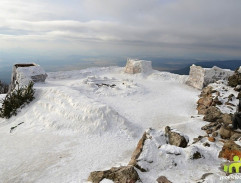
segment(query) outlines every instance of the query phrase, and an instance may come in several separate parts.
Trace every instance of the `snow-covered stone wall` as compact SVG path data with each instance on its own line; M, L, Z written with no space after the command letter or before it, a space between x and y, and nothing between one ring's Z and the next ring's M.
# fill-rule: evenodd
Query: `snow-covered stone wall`
M38 82L44 82L47 77L47 75L43 68L40 66L34 63L32 64L15 64L13 67L11 82L10 88L9 91L13 90L18 82L19 86L23 86L28 85L29 82L32 81L35 83Z
M151 71L152 69L152 62L150 61L141 60L133 59L127 59L127 63L125 69L125 73L133 74L140 73L146 73Z
M201 89L211 83L215 82L219 80L227 80L229 76L233 75L234 72L228 69L222 69L218 67L215 66L211 68L202 68L201 66L197 66L193 64L194 65L190 66L190 70L189 77L186 83L187 84L195 88L200 89Z

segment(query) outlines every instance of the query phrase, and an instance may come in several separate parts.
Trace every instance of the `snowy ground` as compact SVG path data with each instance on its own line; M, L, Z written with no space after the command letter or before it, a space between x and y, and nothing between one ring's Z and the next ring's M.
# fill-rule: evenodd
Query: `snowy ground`
M86 181L91 171L108 169L113 166L126 165L130 159L131 155L144 131L150 127L160 130L168 125L177 129L188 136L191 140L199 135L205 135L199 128L205 124L197 114L196 105L200 91L185 85L186 76L181 76L163 72L154 71L149 75L141 74L131 75L123 73L123 68L117 67L108 67L106 68L90 68L86 70L49 73L45 84L36 84L36 99L16 116L8 120L0 119L0 182L9 183L29 182L44 183L48 182L55 183L82 183ZM16 128L10 133L10 128L19 124Z

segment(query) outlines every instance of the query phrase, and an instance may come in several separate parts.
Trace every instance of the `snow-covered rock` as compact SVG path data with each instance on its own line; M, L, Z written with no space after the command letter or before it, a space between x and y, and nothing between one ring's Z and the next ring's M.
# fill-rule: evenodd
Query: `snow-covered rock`
M222 69L218 67L215 66L211 68L202 68L201 66L197 66L193 64L194 65L190 66L190 70L189 77L186 83L191 86L198 89L201 89L209 84L219 80L227 80L229 76L231 76L234 72L228 69Z
M140 73L147 73L151 71L152 71L152 62L150 61L143 60L131 59L127 59L127 63L125 69L125 73L133 74Z
M28 85L29 82L32 81L35 83L38 82L44 82L47 77L47 75L43 68L40 66L34 63L32 64L15 64L13 67L12 76L11 81L10 90L14 89L17 83L20 85L18 86L23 86Z
M36 83L34 87L36 91L35 100L20 111L17 116L7 119L0 119L0 182L50 182L55 183L86 182L90 172L109 169L113 167L125 166L129 162L134 149L145 129L150 127L160 129L168 125L188 135L191 141L197 134L202 135L201 127L205 124L200 117L190 118L196 115L196 102L198 98L199 91L182 83L187 78L165 72L153 71L150 75L140 74L123 74L124 67L106 67L104 68L91 68L75 71L64 71L49 73L46 83ZM177 182L188 173L187 181L191 182L192 168L202 165L200 169L204 168L201 159L196 160L201 164L196 164L187 170L180 166L172 174L162 173L165 168L173 165L172 161L164 156L183 157L184 149L166 144L166 138L163 131L156 136L152 135L151 144L149 137L145 143L153 145L153 149L144 148L144 152L160 160L152 162L147 159L147 167L152 172L142 173L144 183L153 183L161 175L166 176L171 182ZM17 126L20 122L25 122L16 128L10 133L11 127ZM214 168L209 163L206 168ZM214 150L213 154L218 155ZM184 164L187 159L183 159Z

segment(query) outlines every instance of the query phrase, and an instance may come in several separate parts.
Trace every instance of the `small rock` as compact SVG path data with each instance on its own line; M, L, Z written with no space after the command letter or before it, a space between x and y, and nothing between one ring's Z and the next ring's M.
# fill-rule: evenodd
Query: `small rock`
M225 139L229 139L231 136L236 135L232 138L235 138L239 135L241 135L241 133L236 131L231 130L229 127L226 127L222 126L219 131L221 138Z
M223 126L222 126L219 131L219 133L221 137L221 138L225 139L229 139L231 137L232 133L232 131L230 129Z
M200 98L197 103L198 104L197 108L198 112L198 114L204 114L206 113L208 108L212 105L213 101L214 100L210 97L202 97L204 98Z
M159 183L172 183L172 182L168 180L165 176L160 176L156 181Z
M211 129L217 126L218 125L220 125L216 122L212 122L200 128L203 130L206 130Z
M241 137L241 134L237 133L234 133L230 138L230 140L236 141L237 140Z
M217 124L213 129L213 131L216 131L220 129L222 125L221 124Z
M168 139L168 143L172 145L178 146L179 147L183 147L183 148L187 147L188 141L186 138L179 133L175 131L172 131L170 127L168 126L166 126L165 129L165 135L166 135Z
M99 171L91 172L90 177L89 175L88 181L92 182L93 183L99 183L101 180L106 179L113 180L111 181L122 183L135 183L138 179L139 181L139 176L137 172L136 171L133 166L123 166L119 167L114 167L109 170L103 171Z
M211 142L215 142L215 138L213 137L208 137L208 140Z
M212 94L212 90L214 89L210 86L206 86L208 87L203 88L202 93L201 91L200 97L202 97L211 96Z
M203 136L198 136L198 138L194 138L193 140L193 144L198 142L199 141L203 138L205 137Z
M240 90L241 92L241 85L237 85L234 89L234 90L239 92Z
M228 102L231 101L232 101L232 100L234 96L235 95L231 94L228 96Z
M213 132L212 129L207 129L206 132L207 134L211 134Z
M199 159L203 157L200 152L196 151L192 156L191 159Z
M212 133L212 137L217 137L218 135L218 131L217 133L216 131Z
M240 91L237 96L236 98L239 99L241 99L241 91Z
M225 123L226 124L232 124L232 114L229 114L225 113L221 115L221 122Z
M213 99L212 106L218 105L222 105L222 103L223 102L219 101L218 97L216 97Z
M202 144L206 147L210 147L210 144L207 142L206 142Z

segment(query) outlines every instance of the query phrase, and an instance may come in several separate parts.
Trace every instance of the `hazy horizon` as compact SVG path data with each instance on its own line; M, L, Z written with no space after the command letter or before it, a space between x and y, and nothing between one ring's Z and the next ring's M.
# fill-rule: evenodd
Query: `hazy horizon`
M45 57L56 61L72 55L79 55L85 57L108 57L112 58L119 57L153 57L208 60L215 60L240 59L241 39L241 1L237 0L214 0L210 1L206 0L151 0L147 1L143 0L124 1L110 0L97 1L93 0L52 0L54 1L40 0L27 1L19 0L1 0L0 5L0 63L4 62L6 56L15 56L27 58L33 60L37 60L41 57Z
M165 70L176 68L181 64L201 60L241 60L241 1L237 0L214 0L210 1L206 0L135 0L129 1L105 0L101 1L91 0L55 0L51 1L43 0L34 0L30 1L16 0L0 0L0 79L8 80L9 71L14 63L35 62L42 65L47 71L66 70L78 69L93 66L118 65L122 66L127 57L152 60L155 66Z

